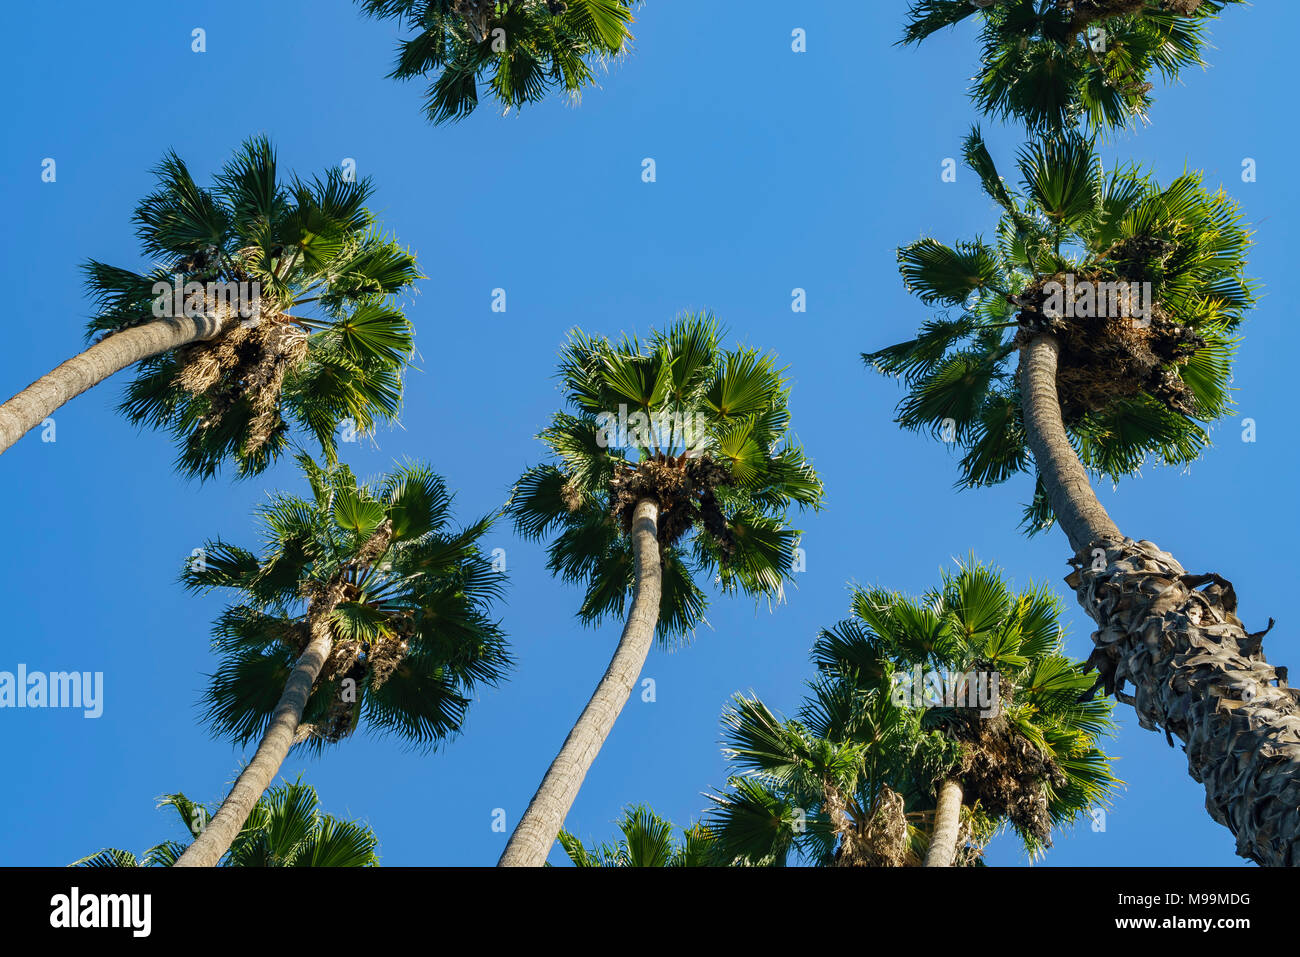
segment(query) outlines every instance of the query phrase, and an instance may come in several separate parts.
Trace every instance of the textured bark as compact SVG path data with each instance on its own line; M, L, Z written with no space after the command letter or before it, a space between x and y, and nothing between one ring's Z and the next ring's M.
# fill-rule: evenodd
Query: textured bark
M1077 457L1065 455L1061 447L1065 434L1055 389L1057 347L1049 335L1033 340L1021 355L1021 390L1029 441L1053 507L1075 550L1075 570L1066 580L1099 628L1092 636L1096 647L1088 662L1099 669L1099 685L1136 709L1142 727L1163 729L1172 747L1174 735L1183 741L1190 775L1205 786L1208 813L1235 834L1238 854L1267 866L1300 866L1300 714L1295 691L1286 687L1286 669L1270 666L1262 653L1263 632L1249 634L1236 614L1237 598L1231 583L1214 573L1189 575L1173 557L1150 542L1121 537L1093 493ZM1135 687L1132 697L1123 692L1126 682Z
M635 566L635 586L631 608L616 651L606 671L549 769L507 844L497 866L543 866L586 775L630 695L652 645L658 617L662 586L658 536L658 507L654 499L644 497L635 506L631 533Z
M1300 866L1300 713L1295 690L1286 687L1286 669L1270 666L1262 653L1262 632L1250 635L1236 615L1236 593L1229 582L1217 575L1188 575L1173 557L1150 542L1127 539L1075 562L1081 568L1066 579L1099 626L1090 663L1096 665L1107 690L1135 708L1143 728L1164 730L1171 745L1175 736L1183 742L1191 776L1205 786L1207 811L1235 834L1238 855L1271 866ZM1131 681L1135 690L1130 698L1122 689Z
M0 406L0 455L65 403L124 368L150 356L217 335L229 320L202 316L195 318L160 319L114 333L54 369Z
M960 831L960 812L963 794L961 786L955 779L945 779L940 784L933 828L924 864L927 867L953 867L956 856L958 838Z

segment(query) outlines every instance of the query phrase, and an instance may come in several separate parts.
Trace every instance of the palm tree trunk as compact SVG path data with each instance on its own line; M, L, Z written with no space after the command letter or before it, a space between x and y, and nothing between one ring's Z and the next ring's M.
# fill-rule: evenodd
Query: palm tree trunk
M0 406L0 455L31 429L39 425L53 412L67 402L124 368L150 356L217 335L229 318L200 316L193 318L174 318L160 319L114 333L60 365Z
M270 785L295 741L295 736L313 687L332 650L332 633L328 613L312 615L311 639L289 675L268 727L259 743L253 758L241 773L217 812L173 866L216 866L231 845L259 800Z
M1023 414L1028 441L1052 507L1073 548L1078 552L1095 542L1123 539L1121 534L1093 492L1087 474L1072 447L1064 427L1056 385L1059 344L1053 335L1045 334L1036 337L1024 350L1021 357L1021 382Z
M643 498L635 505L631 533L635 567L635 585L632 605L619 643L607 669L515 829L497 866L542 866L587 773L629 697L650 650L658 620L662 583L662 574L657 533L658 505L653 499Z
M955 860L960 827L960 812L963 795L962 787L956 780L949 778L940 782L934 823L929 846L924 863L925 867L952 867Z
M1152 543L1123 538L1098 501L1066 436L1055 384L1059 345L1050 334L1037 335L1020 356L1023 415L1028 440L1053 508L1075 551L1075 571L1065 579L1098 626L1089 663L1097 668L1106 691L1135 707L1142 727L1163 729L1172 747L1174 735L1184 742L1190 775L1206 787L1208 813L1235 834L1238 854L1263 865L1300 866L1300 713L1295 690L1286 687L1286 669L1270 667L1262 651L1263 632L1248 634L1236 613L1237 599L1231 583L1216 574L1189 575L1173 557ZM1122 693L1126 681L1136 686L1132 697Z

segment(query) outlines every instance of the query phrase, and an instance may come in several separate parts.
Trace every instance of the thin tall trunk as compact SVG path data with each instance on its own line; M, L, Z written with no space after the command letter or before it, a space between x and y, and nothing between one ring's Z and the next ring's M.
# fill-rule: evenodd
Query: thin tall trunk
M1021 357L1021 383L1023 414L1028 442L1056 517L1077 553L1095 542L1119 540L1123 537L1093 492L1087 475L1070 442L1063 423L1056 383L1059 343L1054 336L1044 334L1036 337L1023 351Z
M1106 692L1135 707L1142 727L1163 729L1172 747L1174 735L1184 742L1190 775L1206 787L1208 813L1235 834L1238 854L1263 865L1300 866L1300 691L1286 687L1286 669L1270 667L1261 649L1265 631L1249 635L1236 613L1237 599L1231 583L1214 573L1190 575L1173 557L1150 542L1123 538L1096 497L1065 433L1056 385L1059 344L1050 334L1039 334L1021 353L1021 393L1027 437L1052 507L1075 550L1075 571L1065 579L1099 628L1092 636L1096 647L1088 662L1097 668ZM1122 692L1126 681L1136 687L1132 697Z
M650 650L658 620L662 583L657 531L658 505L653 499L643 498L635 505L631 534L635 566L635 586L632 604L622 635L608 668L549 769L506 846L497 866L542 866L591 765L629 697Z
M25 434L42 423L56 409L126 367L148 357L217 335L229 320L213 316L200 316L193 318L169 318L153 321L114 333L59 366L27 387L0 406L0 455Z
M952 867L955 860L960 827L960 812L963 795L962 786L954 779L949 778L940 782L934 824L924 864L927 867Z
M290 674L267 729L260 741L253 758L241 773L217 812L173 866L216 866L236 838L257 802L270 785L296 739L296 733L314 685L332 650L332 632L328 613L309 615L312 624L309 643ZM337 590L332 603L338 604Z

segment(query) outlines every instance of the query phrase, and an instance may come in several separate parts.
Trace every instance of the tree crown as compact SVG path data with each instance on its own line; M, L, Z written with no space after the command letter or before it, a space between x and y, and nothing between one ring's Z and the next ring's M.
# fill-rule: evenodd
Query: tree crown
M505 578L481 552L479 542L493 520L488 516L459 529L450 524L452 498L441 479L421 464L406 465L370 483L359 482L344 464L324 470L303 455L299 458L313 491L310 499L279 493L260 512L265 544L262 555L220 540L211 541L187 564L181 579L192 590L227 589L240 596L214 623L214 645L222 659L205 695L206 718L215 733L244 744L263 734L290 673L317 625L330 628L334 647L305 708L299 737L315 750L350 735L363 718L374 732L395 734L418 747L432 748L462 728L474 686L500 682L512 663L499 624L489 617L491 604L501 596Z
M279 178L274 150L266 137L249 139L207 187L199 187L182 159L170 151L155 170L159 187L136 208L137 233L145 256L154 257L156 265L144 274L92 260L85 265L88 289L98 309L89 324L90 335L105 335L166 316L205 315L228 323L218 335L141 361L120 408L133 423L171 430L179 444L178 469L191 477L212 478L226 460L233 460L240 476L260 474L288 447L291 422L314 439L333 462L340 421L360 435L397 416L402 392L401 375L413 351L411 325L395 300L419 278L414 257L381 231L365 205L374 191L370 179L351 179L337 168L309 181ZM233 319L236 298L241 322Z
M673 867L706 866L713 862L711 837L703 827L698 825L683 829L680 839L675 835L672 823L660 817L649 806L637 805L626 809L617 823L621 838L615 843L606 842L587 848L575 835L561 830L558 839L570 860L576 867Z
M919 43L937 32L975 15L981 20L981 68L971 93L981 111L1001 119L1015 118L1035 132L1061 132L1082 122L1096 131L1124 127L1146 119L1152 101L1150 75L1158 73L1170 83L1187 67L1204 65L1202 50L1208 44L1206 25L1228 5L1243 0L915 0L908 13L902 43Z
M1032 857L1045 851L1053 831L1102 806L1118 782L1097 740L1110 729L1111 701L1086 696L1092 684L1088 667L1064 657L1060 600L1044 587L1015 592L998 570L971 560L944 574L939 586L916 598L878 587L855 589L852 617L821 633L812 651L819 673L795 718L782 719L756 697L738 696L723 717L725 750L735 773L705 822L723 856L747 863L782 864L793 854L812 863L916 864L923 858L940 780L955 777L964 790L965 863L977 863L984 846L1003 827L1013 828ZM932 675L952 684L954 695L940 695Z
M1020 153L1021 192L1007 188L976 128L965 142L965 160L1001 212L993 244L979 237L950 247L926 237L898 249L899 267L906 286L924 303L950 311L923 324L916 338L863 356L870 367L903 380L908 392L898 407L898 423L906 429L928 432L962 449L960 487L994 485L1031 468L1013 359L1034 334L1050 331L1062 344L1057 381L1065 426L1085 467L1115 479L1136 473L1147 459L1181 466L1197 459L1209 442L1207 425L1231 413L1230 379L1236 332L1257 296L1245 272L1250 237L1238 206L1222 190L1208 191L1197 172L1186 172L1164 188L1134 165L1105 172L1090 140L1075 132L1030 143ZM1024 517L1030 533L1051 526L1053 515L1040 482Z
M269 788L256 804L219 866L234 867L378 867L378 836L363 823L343 820L321 812L316 790L300 780ZM184 851L187 843L170 839L148 849L140 859L130 852L109 847L70 865L84 867L123 867L172 866ZM215 814L216 808L199 805L180 792L163 796L157 806L172 808L191 837Z
M703 616L707 601L695 578L702 572L712 575L727 595L738 591L779 600L793 569L798 532L787 524L789 507L820 507L822 483L789 432L788 385L772 357L748 348L723 349L721 328L711 315L686 315L645 341L627 337L616 343L575 330L561 356L559 379L569 411L558 412L541 436L554 461L528 470L516 483L508 509L520 534L535 540L554 534L547 567L565 581L584 582L587 588L578 616L592 624L609 615L621 616L635 581L630 520L637 501L649 497L658 503L663 585L658 631L661 641L689 635Z
M641 0L392 0L359 0L364 14L379 19L393 19L417 31L414 37L401 41L397 61L390 78L403 79L435 75L426 92L425 111L435 125L464 119L478 107L481 91L507 110L541 101L556 90L576 99L584 88L595 83L598 66L630 49L633 6Z

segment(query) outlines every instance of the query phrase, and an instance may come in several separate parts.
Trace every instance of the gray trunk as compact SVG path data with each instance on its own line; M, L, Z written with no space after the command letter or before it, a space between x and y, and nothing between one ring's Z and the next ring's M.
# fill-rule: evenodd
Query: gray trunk
M332 632L328 614L314 616L310 641L287 680L268 727L259 743L253 758L241 773L217 812L173 866L216 866L236 838L257 802L269 787L293 744L305 708L314 685L330 654L332 646Z
M1062 419L1056 384L1059 343L1052 335L1043 334L1036 337L1023 351L1020 360L1020 381L1024 422L1028 443L1057 519L1076 552L1099 540L1119 540L1123 537L1093 492L1086 472L1069 441Z
M956 857L957 843L960 831L960 812L963 794L960 784L955 779L946 779L940 782L934 824L924 864L927 867L952 867Z
M6 451L26 433L39 425L53 412L67 402L124 368L150 356L218 335L225 323L217 317L190 318L160 319L114 333L54 369L0 406L0 453Z
M608 667L514 831L497 866L543 866L586 775L630 695L652 646L658 619L662 582L657 533L658 506L654 500L646 498L636 502L631 533L635 565L635 586L632 604L619 644Z
M1057 343L1051 336L1038 336L1021 355L1021 389L1028 440L1055 511L1076 552L1076 570L1066 579L1086 611L1098 624L1090 663L1098 668L1105 690L1135 707L1142 727L1163 729L1171 745L1175 736L1184 743L1190 775L1205 786L1209 814L1235 834L1238 854L1264 865L1300 866L1300 712L1295 691L1286 687L1285 671L1269 665L1262 651L1263 632L1249 635L1236 613L1237 599L1231 583L1216 574L1189 575L1173 557L1150 542L1121 537L1087 482L1086 474L1066 439L1056 388ZM1134 686L1132 697L1123 693L1126 682Z

